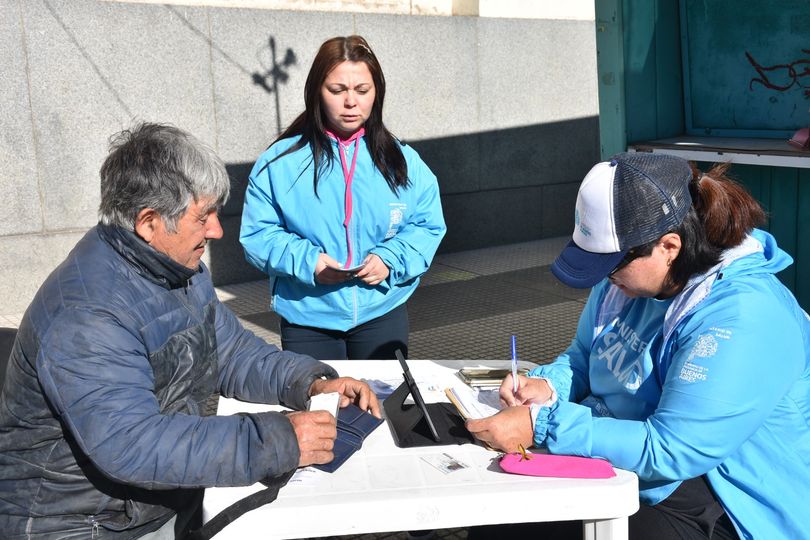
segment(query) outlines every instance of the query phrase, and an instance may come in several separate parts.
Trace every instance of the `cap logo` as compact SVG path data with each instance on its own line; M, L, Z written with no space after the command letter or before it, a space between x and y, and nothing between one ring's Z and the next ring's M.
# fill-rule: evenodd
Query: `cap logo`
M591 232L588 228L581 224L579 227L580 231L583 235L584 236L591 236Z
M664 215L668 215L670 212L669 206L667 204L663 204L662 206L662 210L664 214Z
M578 207L575 211L575 226L578 227L580 232L585 236L591 236L591 231L581 222L580 213Z

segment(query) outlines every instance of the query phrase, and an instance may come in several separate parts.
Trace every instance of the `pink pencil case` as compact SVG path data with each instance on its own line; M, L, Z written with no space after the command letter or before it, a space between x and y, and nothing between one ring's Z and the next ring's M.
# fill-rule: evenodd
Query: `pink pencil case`
M592 479L613 477L617 475L609 462L603 459L549 454L529 454L530 459L526 459L519 453L507 453L500 459L500 466L505 472L515 474L545 477L574 478L587 478Z

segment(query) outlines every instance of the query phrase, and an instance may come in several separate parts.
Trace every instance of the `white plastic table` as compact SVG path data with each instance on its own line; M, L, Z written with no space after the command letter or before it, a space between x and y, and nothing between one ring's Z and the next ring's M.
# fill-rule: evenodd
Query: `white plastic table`
M366 440L362 448L334 473L316 472L299 482L292 482L282 489L276 501L242 516L219 532L216 539L301 538L411 530L451 528L488 524L572 520L584 520L585 539L626 539L628 534L627 518L639 508L637 478L633 473L616 469L617 476L609 479L571 479L528 477L503 473L497 465L498 453L473 444L402 449L395 446L388 424L382 424ZM459 368L472 362L411 360L409 366L427 402L441 401L446 386L462 384L453 373ZM401 382L401 370L397 361L330 361L342 376ZM207 489L202 512L206 521L237 500L263 488L262 483L247 487ZM272 407L222 398L219 407L219 415L268 410ZM444 453L469 466L449 473L443 472L424 459ZM480 363L492 367L493 361Z

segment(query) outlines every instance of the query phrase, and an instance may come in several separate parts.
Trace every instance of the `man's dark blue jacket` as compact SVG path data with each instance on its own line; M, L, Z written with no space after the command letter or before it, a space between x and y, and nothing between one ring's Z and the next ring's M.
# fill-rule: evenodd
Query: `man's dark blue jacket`
M277 350L244 329L233 314L217 300L207 268L191 271L157 252L132 233L119 228L100 225L90 230L38 291L20 326L0 398L0 530L2 538L134 538L155 530L175 515L197 504L203 487L246 485L296 468L300 456L293 425L279 412L223 417L203 415L204 401L215 392L253 402L281 403L295 409L304 409L309 386L318 376L336 377L333 369L308 357Z

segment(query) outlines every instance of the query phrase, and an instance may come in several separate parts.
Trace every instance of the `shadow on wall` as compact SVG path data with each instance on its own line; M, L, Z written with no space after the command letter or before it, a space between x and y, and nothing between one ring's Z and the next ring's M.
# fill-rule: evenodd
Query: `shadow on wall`
M288 83L289 77L289 68L297 63L297 56L292 48L287 48L282 59L279 60L276 42L274 35L269 35L266 44L257 51L256 57L262 69L261 71L251 71L235 59L212 40L207 33L188 21L181 11L171 6L163 6L171 13L194 34L205 42L224 60L244 74L249 76L254 85L258 86L268 93L274 96L276 127L276 132L281 133L281 119L279 93L279 85Z
M275 113L276 123L276 132L280 134L282 130L281 121L281 116L279 94L279 84L286 84L289 79L289 75L288 68L298 62L294 51L288 47L283 58L280 63L277 58L277 50L274 36L268 38L267 48L270 53L270 61L269 66L263 66L264 72L252 72L252 80L254 84L259 86L274 96Z
M416 141L406 141L415 148L439 179L448 231L439 252L450 252L502 245L570 234L573 224L573 211L579 184L591 166L599 160L598 116L558 122ZM210 266L214 283L221 285L261 279L266 276L246 263L238 239L242 208L247 181L253 163L232 163L227 165L232 184L231 198L222 213L224 237L210 246Z

